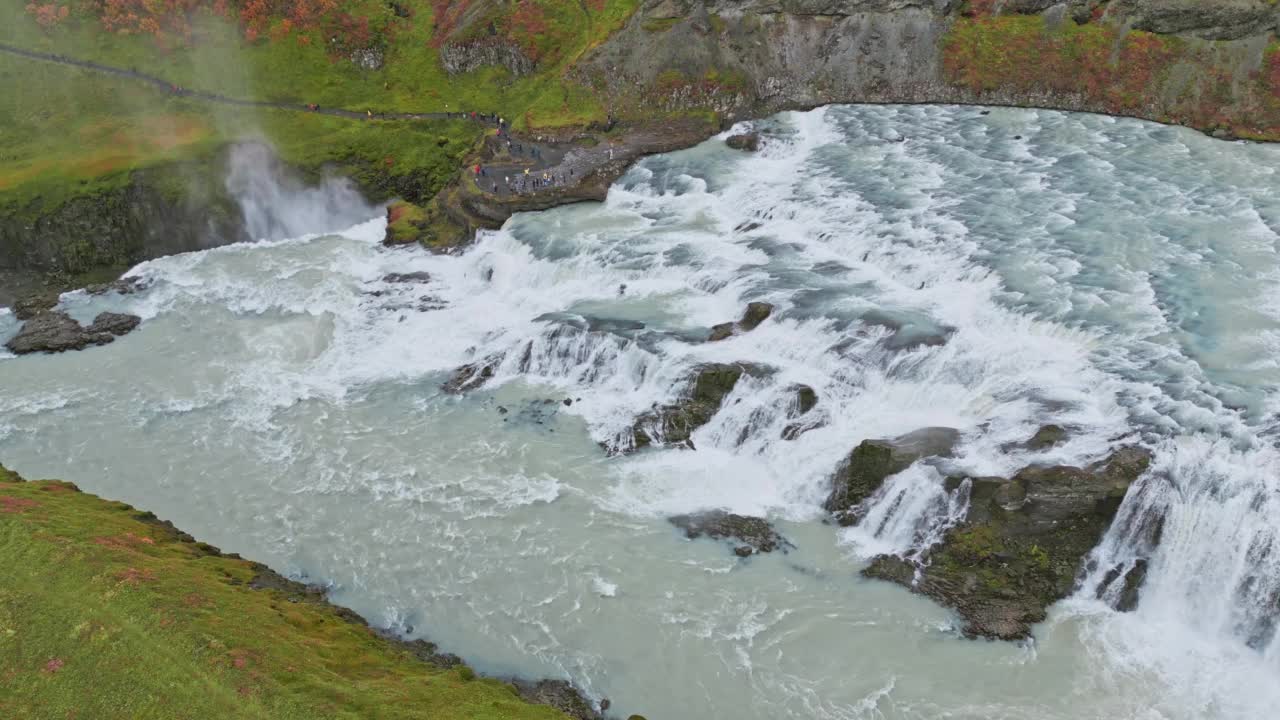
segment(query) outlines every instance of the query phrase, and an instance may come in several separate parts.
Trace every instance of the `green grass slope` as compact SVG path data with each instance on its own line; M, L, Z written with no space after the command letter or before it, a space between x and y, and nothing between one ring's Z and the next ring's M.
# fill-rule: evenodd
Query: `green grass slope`
M367 626L344 618L338 609L309 597L297 598L276 590L249 587L262 566L222 554L127 506L80 492L70 484L53 481L27 482L0 466L0 717L16 720L31 718L306 718L420 718L434 720L549 720L566 717L552 708L524 703L509 684L478 678L464 665L445 671L411 656L407 649L376 636Z
M517 128L559 127L603 121L607 114L596 99L562 77L575 59L613 33L637 7L637 0L527 0L516 5L488 0L429 1L323 0L314 3L355 30L335 30L337 19L289 30L280 14L307 5L303 0L275 4L263 23L268 32L249 40L244 8L269 6L249 0L218 14L215 2L146 2L133 9L191 7L184 11L162 11L184 18L188 34L107 31L101 18L112 2L70 5L67 17L45 27L22 2L0 4L0 42L30 50L49 52L159 76L181 87L244 99L320 105L363 112L494 112L509 118ZM0 53L0 179L0 215L39 199L42 213L68 197L122 185L132 170L184 159L200 159L228 141L263 136L277 146L286 160L305 169L331 163L372 174L416 177L419 195L428 197L440 188L481 135L480 127L461 121L367 121L217 105L177 96L132 80ZM517 44L535 63L531 72L517 76L498 64L456 75L447 74L441 60L441 48L496 40ZM351 61L344 45L376 48L384 58L380 70L363 69ZM389 195L403 194L401 185L392 180Z

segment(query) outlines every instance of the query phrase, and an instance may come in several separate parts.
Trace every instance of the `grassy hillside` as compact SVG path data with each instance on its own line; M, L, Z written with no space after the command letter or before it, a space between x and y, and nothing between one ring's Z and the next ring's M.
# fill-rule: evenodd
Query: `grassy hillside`
M125 505L103 500L56 481L26 482L0 467L0 718L40 718L383 718L548 720L565 717L553 708L523 703L509 684L478 678L464 665L445 670L420 660L312 597L250 587L262 567L224 555Z
M301 0L274 4L259 17L247 13L262 2L136 2L129 0L71 5L28 6L13 0L0 7L0 42L26 49L56 53L157 75L181 87L245 99L288 102L375 112L494 112L509 118L518 127L557 127L603 121L607 114L594 98L562 80L564 69L579 55L608 37L635 9L638 0L531 0L518 4L460 1ZM461 121L366 121L216 105L177 96L138 82L0 53L0 128L0 212L24 207L37 197L45 211L67 197L123 184L129 171L176 159L201 158L229 140L265 135L292 164L311 168L335 161L358 176L360 171L417 176L427 197L459 166L458 159L478 141L480 128ZM517 47L533 64L532 72L516 75L501 65L487 65L459 75L447 74L439 56L444 48L496 42ZM148 19L144 8L156 8L160 31L107 23L107 9L117 3ZM368 49L382 59L380 69L365 69L351 60L352 52ZM310 25L289 20L310 7L316 18ZM183 30L167 30L175 17L182 17ZM37 10L53 7L51 22Z

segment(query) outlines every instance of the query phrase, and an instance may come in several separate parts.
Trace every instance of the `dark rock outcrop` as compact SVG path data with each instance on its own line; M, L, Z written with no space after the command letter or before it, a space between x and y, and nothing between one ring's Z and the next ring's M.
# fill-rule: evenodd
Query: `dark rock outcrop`
M115 336L121 336L135 329L141 323L141 318L134 315L108 312L104 312L96 316L92 324L84 330L89 334L94 335L105 333Z
M462 366L453 372L449 379L441 386L446 393L458 394L479 388L492 378L501 357L492 356L482 360Z
M1272 32L1276 29L1280 16L1275 3L1270 0L1115 0L1110 12L1128 21L1133 28L1160 34L1186 34L1209 40L1234 40Z
M939 545L932 549L923 567L894 556L878 556L863 572L866 576L895 581L956 610L964 621L964 634L1000 639L1019 639L1029 635L1031 625L1044 620L1046 607L1073 592L1083 560L1106 532L1129 486L1148 469L1151 456L1146 449L1125 446L1101 462L1085 468L1062 466L1025 468L1008 481L998 478L969 479L972 489L970 508L965 520L950 530ZM1145 567L1130 569L1120 604L1135 603Z
M732 543L734 554L740 557L748 557L754 554L771 552L776 549L786 550L793 546L784 538L764 519L734 514L717 510L688 515L670 517L668 521L684 531L687 538L692 540L705 536L715 539L737 541Z
M1057 445L1066 440L1068 435L1067 431L1060 426L1053 424L1049 424L1038 429L1036 433L1023 444L1024 449L1035 451L1041 451Z
M726 145L732 149L748 151L751 152L758 151L760 147L760 136L755 131L731 136L726 139Z
M1147 576L1148 560L1140 558L1126 569L1121 566L1114 567L1107 572L1098 587L1096 593L1097 599L1102 599L1106 596L1108 588L1118 580L1120 584L1113 605L1116 610L1123 612L1129 612L1136 609L1140 598L1140 592Z
M692 379L682 398L674 403L656 408L638 417L632 428L632 449L638 449L655 444L672 445L689 445L692 433L711 420L743 375L761 376L770 372L764 367L744 363L702 365L696 368Z
M502 38L489 38L482 40L447 44L440 49L440 60L447 73L454 75L465 73L487 66L500 66L506 68L513 76L521 76L533 72L536 63L526 55L518 43Z
M576 720L602 720L602 715L593 708L577 689L565 680L542 680L537 682L517 681L512 682L520 697L529 702L550 706Z
M37 199L22 209L0 214L0 269L8 268L58 277L74 275L100 268L124 268L150 258L250 240L239 206L226 188L227 152L212 160L184 162L133 171L125 187L89 195L82 195L57 205ZM175 197L173 187L183 188Z
M832 491L822 507L834 514L840 525L853 525L861 518L860 505L878 489L888 477L902 471L918 460L929 457L949 457L960 434L952 428L932 427L922 429L895 438L865 440L859 444L837 470L832 481Z
M140 321L138 316L106 312L99 314L90 326L84 327L64 312L44 309L26 321L20 331L5 344L12 353L20 355L39 352L56 353L71 350L80 350L90 346L106 344L136 328Z
M788 423L783 430L781 436L783 440L794 440L805 432L819 426L824 422L822 418L809 417L809 413L818 403L817 393L810 386L801 384L793 387L794 394L791 404L788 409L788 416L798 420Z
M349 59L352 64L361 69L371 71L379 70L383 67L385 60L385 51L382 47L374 45L369 47L359 48L352 50L349 55Z
M381 278L383 282L392 283L425 283L430 281L431 277L429 273L424 271L401 273L390 273L385 275Z
M774 309L774 305L764 302L750 302L747 307L742 318L738 321L719 324L712 328L708 340L712 342L723 340L735 334L752 331L771 315Z
M60 293L55 290L50 290L27 296L15 302L12 307L12 312L17 320L28 320L45 311L51 310L59 303Z

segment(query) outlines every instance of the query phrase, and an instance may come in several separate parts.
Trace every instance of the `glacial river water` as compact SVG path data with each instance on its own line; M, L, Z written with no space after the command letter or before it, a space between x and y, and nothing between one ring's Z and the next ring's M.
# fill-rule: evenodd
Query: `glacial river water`
M1280 147L1216 142L1192 131L1127 120L1039 111L945 107L842 106L765 120L766 146L758 155L730 151L719 140L638 163L602 202L519 216L456 257L381 248L381 219L313 234L155 260L132 270L148 287L133 295L65 295L63 304L82 319L109 308L143 315L140 329L108 346L66 355L0 358L0 460L30 477L56 477L155 512L202 539L333 588L333 598L379 623L434 640L489 673L569 678L623 716L638 711L653 720L998 719L1268 720L1280 714L1280 455L1275 448L1280 367ZM1054 608L1028 644L963 640L950 612L899 587L858 576L870 554L909 551L947 520L940 478L914 469L890 480L865 526L842 530L821 521L830 472L857 442L928 426L960 429L959 466L977 474L1007 474L1029 463L1089 463L1123 442L1142 442L1155 452L1153 468L1128 494L1121 516L1165 515L1164 541L1153 552L1116 529L1097 551L1107 566L1150 552L1150 573L1137 611L1119 614L1095 598L1096 577ZM741 360L773 366L772 377L744 381L689 448L608 457L634 415L674 397L698 362ZM710 507L769 517L795 549L739 560L720 542L687 540L664 518ZM782 441L789 389L798 382L815 388L822 427ZM486 387L459 398L439 390L453 367L492 355L506 358ZM750 300L773 302L778 312L755 331L713 344L699 342L710 325L737 318ZM351 212L308 213L304 190L270 195L293 229ZM1070 442L1037 454L1008 448L1050 421L1070 428ZM386 272L429 272L426 284L383 282ZM0 341L17 325L0 310Z

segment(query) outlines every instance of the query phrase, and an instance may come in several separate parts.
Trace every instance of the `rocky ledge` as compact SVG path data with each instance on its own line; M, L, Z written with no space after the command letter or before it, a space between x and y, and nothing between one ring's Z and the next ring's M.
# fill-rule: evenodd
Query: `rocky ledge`
M745 558L755 554L772 552L778 548L785 552L794 546L782 536L764 519L734 514L719 510L675 516L667 520L683 531L688 539L695 540L704 536L718 540L729 540L735 555Z
M952 428L930 427L890 439L873 439L860 442L837 470L832 481L832 489L823 507L834 515L841 525L854 525L863 517L863 503L877 491L888 477L902 471L918 460L925 458L948 458L960 435Z
M747 363L718 363L699 366L694 370L691 380L682 397L676 402L654 408L638 417L631 430L631 445L623 451L636 450L653 445L672 445L692 447L691 436L696 430L709 422L744 375L760 377L772 372L766 367Z
M81 350L90 346L107 344L137 327L141 320L138 316L118 313L104 312L97 315L90 326L83 326L64 312L48 309L40 311L26 319L20 331L5 344L6 348L17 355L42 352L47 353L57 353L72 350Z
M750 302L747 307L742 318L736 322L721 323L712 327L708 340L712 342L723 340L737 334L752 331L772 315L775 306L764 302Z
M759 133L753 132L737 134L728 137L725 142L727 146L733 149L754 152L759 150L761 143Z
M971 503L965 519L947 532L942 542L917 564L896 556L877 556L863 572L864 576L894 581L957 611L964 622L962 630L968 636L1010 640L1028 637L1032 625L1045 619L1048 606L1074 591L1084 560L1109 527L1130 485L1147 470L1151 459L1150 451L1137 447L1123 447L1102 461L1087 467L1026 467L1009 479L994 477L954 477L947 480L950 489L968 488ZM1128 571L1120 602L1135 605L1146 565Z

